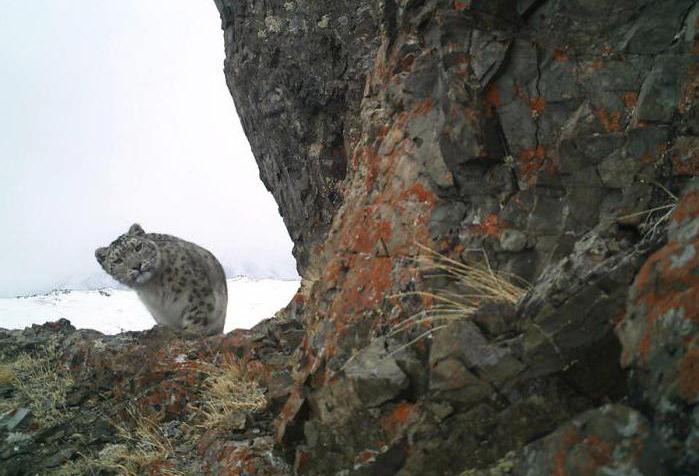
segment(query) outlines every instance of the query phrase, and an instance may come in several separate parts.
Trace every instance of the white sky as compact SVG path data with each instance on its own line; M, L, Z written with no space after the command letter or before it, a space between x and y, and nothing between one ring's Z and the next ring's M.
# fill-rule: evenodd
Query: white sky
M137 221L148 231L174 234L209 248L231 273L295 276L290 241L272 196L265 190L225 84L223 72L223 39L218 15L213 0L122 0L109 2L92 0L0 0L0 217L0 297L39 292L101 274L93 255L95 247L106 245Z

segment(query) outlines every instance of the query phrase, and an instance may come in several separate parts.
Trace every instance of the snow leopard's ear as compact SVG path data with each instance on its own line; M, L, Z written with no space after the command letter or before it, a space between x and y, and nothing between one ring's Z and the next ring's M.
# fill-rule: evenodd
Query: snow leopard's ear
M141 236L145 234L145 233L142 227L138 224L133 224L129 229L127 235L134 236Z

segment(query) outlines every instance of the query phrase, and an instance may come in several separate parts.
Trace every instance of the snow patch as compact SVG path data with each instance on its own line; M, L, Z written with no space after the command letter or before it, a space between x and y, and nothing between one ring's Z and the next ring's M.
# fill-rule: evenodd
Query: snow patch
M127 289L100 289L98 290L61 290L42 295L11 298L0 298L0 328L18 329L64 318L68 319L77 328L93 329L106 334L114 334L126 331L138 331L152 328L155 322L134 291ZM229 297L225 333L237 328L246 329L269 317L289 303L299 287L299 280L259 279L240 277L227 280Z

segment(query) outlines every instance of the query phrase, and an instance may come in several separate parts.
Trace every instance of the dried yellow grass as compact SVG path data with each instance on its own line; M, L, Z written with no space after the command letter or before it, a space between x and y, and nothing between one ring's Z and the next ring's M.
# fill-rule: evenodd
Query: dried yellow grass
M176 456L172 443L155 419L141 412L134 406L128 406L126 410L126 418L122 421L111 421L117 432L117 444L106 445L98 454L87 456L68 462L53 472L50 476L68 476L97 473L101 470L113 471L122 476L140 476L144 474L158 474L164 476L182 476L186 474L173 468L171 464ZM201 362L199 367L206 375L200 391L200 401L190 407L194 421L200 423L192 425L183 423L191 432L190 438L199 438L204 431L215 428L222 429L230 428L230 423L244 411L257 411L266 408L267 402L263 389L247 373L243 364L235 358L228 358L218 365L207 362Z
M430 276L447 278L459 291L439 290L433 292L421 291L402 293L398 296L415 295L431 299L435 304L417 312L393 327L388 336L393 336L414 327L427 325L431 327L390 354L392 355L444 328L451 321L470 318L480 306L486 303L506 303L515 304L523 297L529 286L524 280L510 273L493 271L484 252L484 263L465 263L445 256L425 246L417 244L423 253L414 259L420 269L426 272L430 272Z
M98 464L103 468L114 470L124 476L138 476L143 474L155 464L164 463L174 454L174 450L168 437L164 434L156 420L140 412L133 405L126 408L131 426L123 422L114 424L120 441L126 442L129 446L122 444L106 446L99 454ZM157 471L164 476L180 476L185 474L167 466L160 466Z
M97 454L93 456L80 455L79 459L70 461L50 472L48 476L83 476L87 474L101 474L105 471L113 472L120 476L141 476L145 474L153 474L154 464L165 460L165 455L160 454L156 451L148 451L136 450L124 444L108 444ZM187 476L184 472L165 466L159 466L156 474L163 476Z
M17 389L18 395L15 399L17 403L26 401L36 420L43 426L54 424L64 420L66 413L66 398L67 392L74 382L65 369L61 368L60 364L51 360L47 355L38 355L22 354L12 361L2 365L2 381L13 384Z
M98 453L91 455L80 454L78 459L66 462L60 467L50 472L48 476L81 476L87 474L100 474L104 471L114 472L120 476L141 476L145 474L158 474L162 476L186 476L186 474L169 466L168 460L174 455L174 449L168 437L164 434L156 420L140 412L134 405L126 407L127 418L121 422L112 421L112 425L116 428L118 438L117 443L107 445Z
M645 217L639 227L645 237L652 237L661 229L660 227L669 220L675 211L680 199L666 187L660 183L655 181L647 182L649 181L640 180L641 183L649 183L661 189L667 196L670 202L664 205L654 207L617 217L615 221L624 222L637 217Z
M0 384L9 384L13 382L15 378L15 375L10 366L6 364L2 364L0 367Z
M227 358L220 366L210 364L204 367L208 375L204 382L204 390L202 396L202 406L198 409L204 420L200 426L206 429L213 428L225 428L227 423L231 422L234 417L245 411L260 411L267 407L267 400L263 390L256 381L250 378L241 362L233 358Z

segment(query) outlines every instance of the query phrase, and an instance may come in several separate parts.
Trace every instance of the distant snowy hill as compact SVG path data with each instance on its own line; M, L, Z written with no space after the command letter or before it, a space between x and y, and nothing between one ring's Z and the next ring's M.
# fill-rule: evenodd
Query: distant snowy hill
M106 281L107 287L100 289L76 290L59 290L39 295L11 298L0 298L0 328L15 329L64 318L69 319L75 327L94 329L106 334L114 334L125 331L150 329L155 323L133 290L115 287L114 281ZM225 332L238 328L250 328L263 319L270 317L289 302L299 287L299 280L267 279L255 279L240 277L228 280L229 301L226 321ZM92 282L86 284L95 285L98 283Z
M58 282L58 283L55 287L56 289L79 290L96 290L105 288L122 289L127 289L127 287L122 285L119 283L106 273L101 271L94 274L86 276L84 275L70 277Z
M274 280L298 280L299 278L294 268L290 267L276 266L272 264L267 266L254 263L249 263L243 260L240 260L236 266L224 266L224 270L227 277L234 279L245 277L255 280L262 280L268 278ZM92 274L80 274L60 279L57 284L54 284L53 288L58 289L83 290L96 290L104 288L123 289L128 289L119 283L106 273L100 270Z

